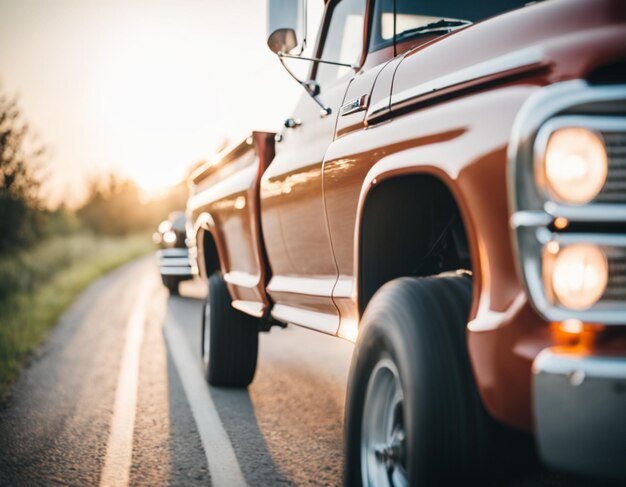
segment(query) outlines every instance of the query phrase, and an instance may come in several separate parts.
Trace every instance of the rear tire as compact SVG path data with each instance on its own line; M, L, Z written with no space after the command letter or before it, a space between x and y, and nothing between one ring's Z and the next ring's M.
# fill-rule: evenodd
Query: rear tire
M466 277L454 275L425 278L401 278L386 284L373 297L366 310L352 360L346 407L346 444L345 483L350 486L371 485L441 485L466 483L479 475L489 459L487 434L491 421L481 403L469 361L465 337L465 329L471 301L471 280Z
M204 374L207 381L214 386L240 387L247 387L252 381L256 370L258 347L258 320L232 307L230 295L221 274L215 273L209 277L209 293L203 309L201 350Z

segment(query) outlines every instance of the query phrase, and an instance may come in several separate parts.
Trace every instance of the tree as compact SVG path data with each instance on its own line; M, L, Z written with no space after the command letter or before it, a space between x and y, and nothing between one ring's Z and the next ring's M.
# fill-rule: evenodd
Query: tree
M143 215L144 209L141 202L139 189L133 182L121 179L112 173L107 176L94 179L88 183L89 187L87 200L77 211L77 215L86 227L99 234L114 235L124 235L144 229Z
M36 146L27 123L23 121L16 100L0 94L0 253L33 243L44 231L44 217L38 195L40 183L35 173L40 164L45 149Z

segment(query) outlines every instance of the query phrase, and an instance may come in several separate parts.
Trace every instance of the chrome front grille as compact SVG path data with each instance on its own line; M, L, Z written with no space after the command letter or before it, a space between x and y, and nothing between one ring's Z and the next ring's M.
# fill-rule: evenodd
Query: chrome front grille
M508 180L511 214L519 272L531 302L546 321L554 322L575 319L588 323L601 323L605 325L626 325L626 85L594 86L574 80L555 84L541 89L524 104L515 121L508 150L509 157ZM607 178L601 192L589 204L569 204L555 199L546 188L542 173L546 149L551 133L562 127L583 127L601 134L606 146L608 162ZM553 241L561 248L576 244L588 244L601 248L606 255L609 269L607 287L599 300L588 309L572 309L561 305L553 299L546 285L543 272L545 245ZM569 222L564 230L556 225L557 220Z
M594 200L595 203L602 203L615 204L626 203L626 132L601 132L606 145L609 164L607 178L606 182L601 192Z

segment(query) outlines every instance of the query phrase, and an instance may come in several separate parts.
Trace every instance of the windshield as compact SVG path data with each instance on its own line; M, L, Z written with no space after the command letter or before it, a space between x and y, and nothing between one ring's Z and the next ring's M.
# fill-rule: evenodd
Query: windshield
M462 25L466 22L476 22L495 15L524 6L530 0L483 0L479 2L471 2L463 0L377 0L375 8L372 29L372 38L370 44L370 52L391 44L394 38L402 40L434 31L444 32L448 29ZM431 28L425 28L431 24L436 24ZM395 5L395 23L394 20L394 3ZM439 21L448 21L447 24Z

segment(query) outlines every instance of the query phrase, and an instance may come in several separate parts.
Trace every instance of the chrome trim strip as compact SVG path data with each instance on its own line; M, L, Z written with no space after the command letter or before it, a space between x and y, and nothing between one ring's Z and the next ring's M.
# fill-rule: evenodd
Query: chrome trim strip
M378 102L372 106L368 115L368 120L374 118L389 109L393 109L397 105L410 101L428 94L491 76L505 73L523 68L528 68L544 64L546 60L543 50L533 47L512 52L451 73L394 94Z
M389 111L390 105L390 97L385 97L380 101L374 104L371 108L367 116L368 121L376 118L381 116Z
M339 325L339 317L334 315L318 312L283 304L275 304L271 311L271 316L277 320L283 322L297 325L323 332L329 334L336 335Z
M165 267L177 267L190 266L190 262L189 258L185 257L162 257L159 262L159 265Z
M168 248L157 251L157 255L159 258L180 257L186 257L188 254L188 249L184 248Z
M552 223L553 219L550 215L542 211L520 211L512 214L510 221L511 228L526 227L537 227L546 226Z
M586 377L592 377L612 379L626 379L626 357L588 356L561 353L557 353L549 349L544 349L538 355L533 363L532 370L534 375L544 374L568 376L577 371L584 371Z
M245 288L252 288L258 285L260 280L260 274L251 274L246 272L238 271L230 271L224 275L224 280L228 283L237 286Z
M626 222L626 205L605 203L599 204L590 203L589 205L577 207L564 205L553 202L546 202L544 205L545 212L554 218L559 217L563 217L570 221L579 222L605 222L609 223Z
M332 290L336 283L337 277L321 278L295 277L289 276L275 275L271 279L266 288L269 293L277 293L302 294L311 296L330 297L332 294Z
M192 211L198 209L207 207L221 200L223 205L227 208L233 208L236 201L234 197L243 193L250 188L250 182L255 179L258 166L254 164L247 166L219 181L202 191L189 197L187 204L187 208Z
M561 217L566 218L568 221L586 223L600 222L609 223L617 223L626 221L626 205L620 204L593 204L578 207L564 205L549 201L544 204L544 211L536 210L524 210L513 213L510 218L510 224L513 229L521 227L544 227L550 225L556 218Z
M163 276L186 276L190 278L194 275L193 271L191 267L160 267L160 274Z
M541 49L533 47L512 52L457 71L443 76L392 95L391 100L391 107L398 104L403 103L430 93L438 91L468 82L522 68L539 65L545 62L545 57Z
M625 249L624 253L626 256L626 234L600 233L562 233L552 232L550 240L555 241L563 245L570 245L580 243L591 243L607 247L619 247ZM626 321L626 314L624 317Z
M251 134L242 141L226 148L218 154L214 160L208 161L192 172L190 179L193 185L197 185L202 181L215 172L220 169L226 164L237 158L241 157L244 153L253 148L253 139Z
M234 308L242 312L258 318L262 318L265 310L265 305L262 303L251 301L235 300L231 302L233 307Z

